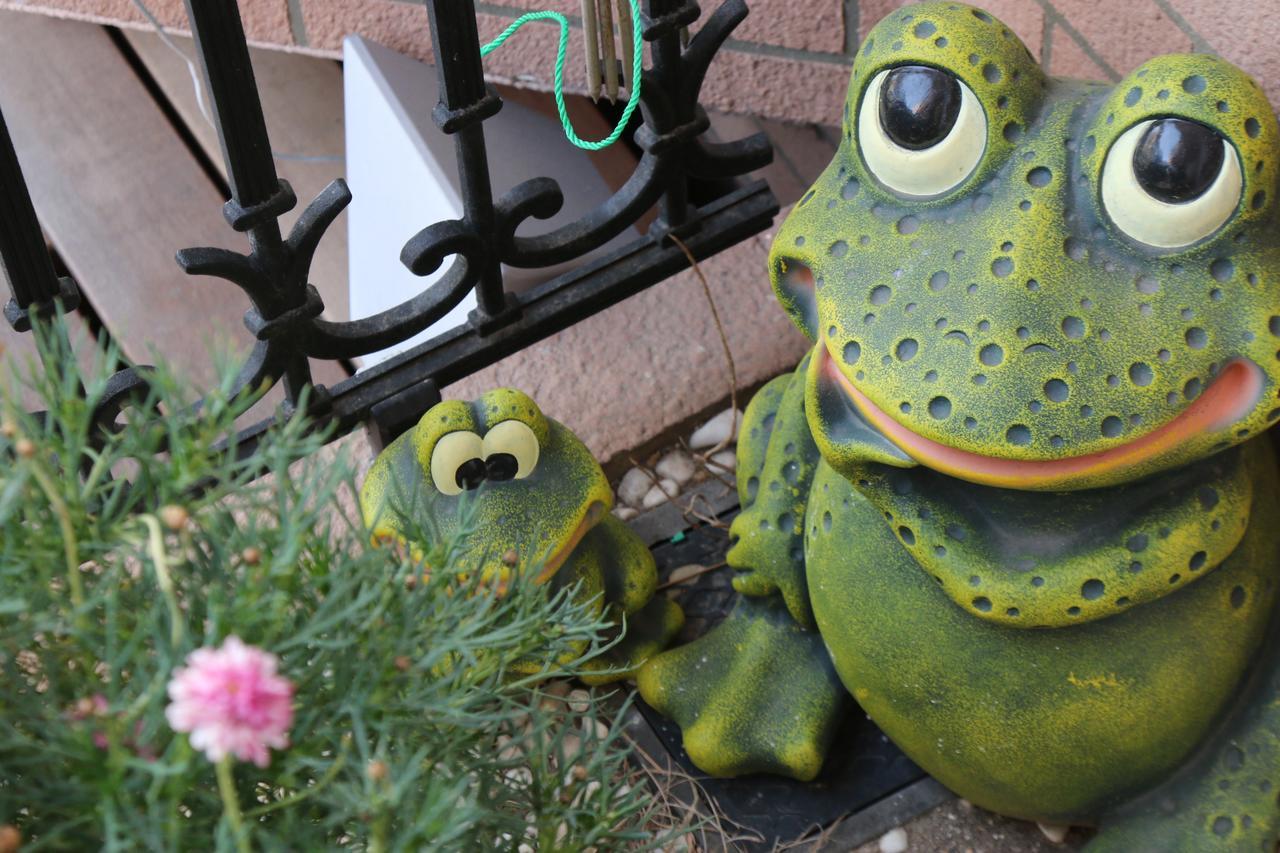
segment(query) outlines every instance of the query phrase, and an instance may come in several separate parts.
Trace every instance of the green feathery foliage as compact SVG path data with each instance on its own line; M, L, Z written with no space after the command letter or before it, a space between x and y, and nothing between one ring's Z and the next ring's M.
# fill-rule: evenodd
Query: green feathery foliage
M0 441L0 831L21 833L24 850L61 849L437 849L570 850L657 846L660 841L644 825L649 794L627 774L620 732L596 695L569 703L547 680L570 678L602 648L606 626L566 592L550 598L544 588L518 582L501 598L453 569L467 556L467 534L445 542L431 535L429 506L420 536L431 573L394 549L374 548L354 506L353 464L298 417L281 420L247 460L222 443L248 404L228 397L231 373L198 409L178 382L157 370L152 395L117 432L96 434L89 416L106 389L106 369L95 370L81 393L74 369L55 376L29 366L24 382L49 415L26 416L14 391L4 393ZM234 765L235 796L243 817L240 835L221 798L213 765L165 722L166 683L191 651L233 634L280 657L280 672L296 686L290 747L273 752L270 766ZM531 656L548 661L571 659L532 677L512 677L510 664ZM41 344L57 363L75 363L66 343L41 332ZM99 364L113 364L113 353L99 353Z

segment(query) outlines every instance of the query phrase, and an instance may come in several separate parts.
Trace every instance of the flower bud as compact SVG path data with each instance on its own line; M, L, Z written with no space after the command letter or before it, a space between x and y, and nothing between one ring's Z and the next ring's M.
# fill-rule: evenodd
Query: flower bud
M366 775L371 781L378 782L383 780L388 776L389 769L385 762L377 759L373 759L368 762L366 769Z
M34 457L36 453L36 446L33 441L27 438L20 438L15 442L14 447L15 452L19 458L26 459L30 459Z
M244 563L251 566L257 565L261 560L261 551L255 547L250 546L243 549L241 553L241 558Z
M166 505L159 510L158 516L161 522L168 528L173 531L180 531L186 524L189 519L189 514L185 508L175 505Z

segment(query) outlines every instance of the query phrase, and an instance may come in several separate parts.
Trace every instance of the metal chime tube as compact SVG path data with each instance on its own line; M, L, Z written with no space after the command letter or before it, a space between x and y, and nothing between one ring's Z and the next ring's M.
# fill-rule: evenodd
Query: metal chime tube
M233 198L243 208L251 208L270 200L280 188L264 118L236 0L186 0L186 7L212 102L219 137Z
M24 311L31 305L45 303L60 294L59 282L46 246L3 114L0 114L0 266L16 306Z

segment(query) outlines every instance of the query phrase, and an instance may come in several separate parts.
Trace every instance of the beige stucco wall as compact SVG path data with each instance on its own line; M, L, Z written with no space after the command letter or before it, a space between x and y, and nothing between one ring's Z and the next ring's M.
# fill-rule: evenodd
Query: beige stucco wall
M986 0L978 3L1010 25L1054 74L1116 80L1147 56L1175 51L1207 51L1221 54L1256 76L1275 103L1280 102L1280 51L1275 47L1280 26L1280 0ZM890 10L907 4L901 0L750 0L751 13L728 50L719 57L708 79L703 102L720 109L799 121L837 123L850 59L865 32ZM431 56L426 11L420 0L240 0L247 30L254 43L337 56L345 33L356 32L416 56ZM494 79L541 88L549 87L555 44L554 27L532 27L485 60ZM140 26L145 22L131 0L0 0L0 6ZM492 37L522 10L555 8L577 19L579 0L478 0L482 37ZM164 24L181 30L184 20L181 0L145 0ZM569 86L583 89L582 61L569 63ZM581 30L574 28L570 55L581 58Z

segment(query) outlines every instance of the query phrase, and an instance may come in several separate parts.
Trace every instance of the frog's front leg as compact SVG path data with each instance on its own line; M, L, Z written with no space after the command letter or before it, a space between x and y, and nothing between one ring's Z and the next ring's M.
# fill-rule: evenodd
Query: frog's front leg
M726 562L737 572L732 584L739 592L754 597L779 594L795 621L808 629L816 628L805 575L803 543L804 522L810 487L821 458L804 413L806 358L791 375L775 378L759 392L748 407L741 433L737 479L741 510L730 528L731 545Z
M793 374L771 381L747 408L739 445L738 483L742 509L730 532L736 540L728 555L729 565L739 572L733 583L743 595L729 616L711 631L688 645L657 656L642 668L637 679L642 698L682 728L685 749L697 767L717 777L767 771L808 781L817 774L848 699L815 627L804 574L803 533L805 505L819 458L803 413L805 364Z

